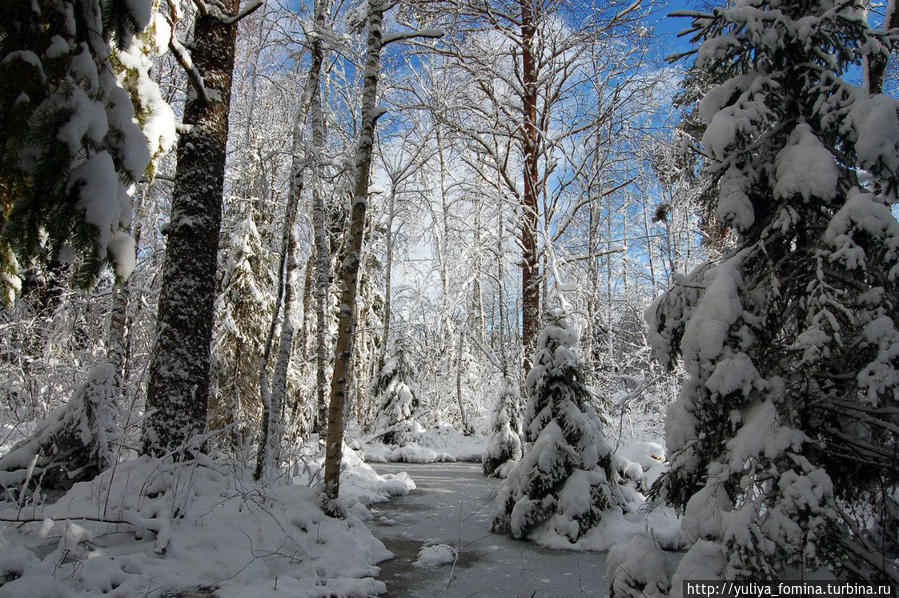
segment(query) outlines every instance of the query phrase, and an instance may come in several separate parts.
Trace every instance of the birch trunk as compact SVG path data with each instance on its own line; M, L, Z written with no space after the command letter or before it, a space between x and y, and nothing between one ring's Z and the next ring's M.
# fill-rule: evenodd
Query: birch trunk
M294 124L293 134L291 191L288 199L282 236L282 251L278 298L267 340L260 375L260 389L263 403L262 426L254 478L260 479L272 468L277 466L280 452L281 414L286 394L287 376L296 328L296 274L300 267L298 255L298 240L295 227L298 208L303 189L303 179L309 156L307 152L301 150L308 116L314 98L319 95L320 75L324 55L320 35L315 35L311 45L312 60ZM268 387L267 366L273 343L274 332L282 305L284 310L278 353L271 392ZM315 2L316 29L320 31L324 18L325 7L323 2Z
M327 309L330 284L330 265L331 259L324 199L320 185L321 153L324 143L324 126L320 93L315 93L311 107L313 121L313 219L316 258L314 299L316 324L315 345L316 381L316 430L321 436L326 432L328 408L326 396L328 389L327 369L329 361L327 337L328 319Z
M385 238L386 249L385 268L385 280L382 339L378 359L376 372L380 372L384 366L387 348L389 341L391 317L391 285L393 254L393 224L395 212L395 193L392 188L388 201L388 217Z
M361 128L354 162L355 176L346 256L342 263L339 279L340 289L337 336L334 365L330 388L324 483L324 493L327 498L333 500L339 496L339 481L343 436L343 419L355 325L357 282L368 200L369 179L376 122L383 112L376 105L377 88L379 79L382 44L382 25L384 12L389 7L379 0L369 0L368 27L361 105Z

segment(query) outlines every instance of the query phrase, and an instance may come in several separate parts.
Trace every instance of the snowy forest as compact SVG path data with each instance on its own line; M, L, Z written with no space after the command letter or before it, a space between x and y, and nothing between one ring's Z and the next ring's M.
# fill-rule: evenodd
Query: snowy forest
M896 596L899 585L899 15L892 0L226 0L3 0L0 8L0 598L470 597L691 598L691 581L830 583L844 595Z

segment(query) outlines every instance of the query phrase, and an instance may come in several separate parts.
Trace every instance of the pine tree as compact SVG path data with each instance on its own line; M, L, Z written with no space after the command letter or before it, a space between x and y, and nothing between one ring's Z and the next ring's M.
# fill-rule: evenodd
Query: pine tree
M18 268L48 250L52 260L67 246L71 246L83 260L75 275L82 287L93 284L105 263L111 262L122 277L130 273L134 263L134 243L124 230L131 220L128 187L143 175L150 157L145 138L133 118L132 99L117 78L112 42L120 49L128 49L133 35L150 23L151 0L48 0L40 2L4 2L0 10L0 78L5 82L0 90L0 136L4 140L0 155L0 298L6 304L19 290Z
M493 414L492 427L493 432L482 457L483 472L485 476L507 477L509 469L522 458L522 445L518 430L518 415L520 396L517 385L511 382L508 378L504 378L501 384L498 402Z
M405 433L410 429L415 411L419 406L418 392L414 380L414 366L411 361L408 349L402 339L394 342L389 356L377 376L374 389L374 394L380 407L372 428L379 432L384 431L381 437L385 444L397 444L403 440Z
M220 429L237 423L237 413L248 415L253 422L257 419L261 408L258 390L258 376L266 332L273 308L273 299L270 290L273 285L272 275L267 266L261 238L257 230L251 211L236 224L229 237L223 256L221 290L216 302L216 320L217 328L213 343L215 394L211 397L210 412L210 429Z
M574 542L599 523L604 512L624 503L618 486L611 448L604 437L601 420L592 404L592 396L585 382L583 367L573 350L578 338L561 309L552 309L544 315L545 324L537 339L538 347L533 366L525 382L529 399L525 421L526 441L533 443L520 462L511 470L498 495L499 512L493 521L492 530L498 533L509 533L516 538L524 538L539 525L549 521L551 531Z
M899 340L895 316L899 307L899 225L889 206L896 198L899 140L898 102L848 83L842 76L868 54L882 54L897 39L869 28L860 2L740 0L732 7L692 15L699 47L695 67L716 75L718 82L699 103L706 170L714 186L705 196L710 214L729 231L719 260L705 264L661 298L649 311L651 339L659 358L670 367L680 356L689 375L678 401L669 408L666 431L671 467L655 489L671 504L685 510L683 530L695 544L683 560L672 587L679 594L679 577L781 579L789 571L828 567L854 577L899 579L895 534L880 532L896 529Z

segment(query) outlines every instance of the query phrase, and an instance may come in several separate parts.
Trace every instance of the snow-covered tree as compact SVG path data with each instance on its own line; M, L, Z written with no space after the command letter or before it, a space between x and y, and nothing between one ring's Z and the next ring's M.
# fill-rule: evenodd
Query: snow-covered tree
M510 534L516 538L524 538L539 525L548 522L549 530L574 542L599 523L605 511L623 504L613 460L612 449L604 437L602 422L593 405L591 393L585 383L583 367L573 349L578 339L578 333L571 328L563 311L555 307L544 315L545 324L537 339L538 347L533 366L526 380L526 389L529 398L524 429L527 441L533 443L520 462L511 470L498 495L499 511L493 522L493 532Z
M90 286L106 263L111 262L120 276L127 276L134 266L134 242L124 230L131 220L128 187L144 174L150 155L145 138L135 120L131 97L117 79L111 38L119 48L128 48L134 35L150 23L151 0L51 0L44 2L5 2L0 10L0 77L4 82L0 95L0 118L4 141L0 156L0 278L2 303L9 303L21 284L17 269L48 249L51 258L71 261L73 249L82 259L76 274L79 284Z
M216 331L213 342L215 392L211 398L210 411L211 429L236 423L238 413L248 414L254 422L260 410L258 391L258 375L265 337L273 306L272 288L273 280L251 210L235 226L222 253L224 259L221 290L216 302Z
M498 402L493 413L492 426L492 434L482 458L483 471L485 476L507 477L510 468L522 458L522 445L518 430L518 419L520 396L517 385L505 377L500 386Z
M378 373L374 388L375 401L380 406L371 428L378 432L383 432L381 439L388 444L399 443L403 438L403 433L410 429L415 410L419 407L418 389L414 381L415 368L410 358L409 351L402 339L394 341L389 355L385 360L383 368Z
M854 577L899 579L895 537L896 522L899 338L895 315L899 309L899 225L889 205L896 201L899 140L896 100L854 86L842 76L866 55L883 53L897 38L869 29L861 2L742 0L707 14L691 13L699 46L696 65L718 80L698 105L707 171L714 187L707 197L709 212L728 232L718 260L696 269L661 298L648 313L653 343L660 359L670 366L680 356L689 377L678 401L669 408L666 429L671 468L657 489L672 504L686 511L682 529L695 544L680 565L690 578L778 578L790 571L828 567Z

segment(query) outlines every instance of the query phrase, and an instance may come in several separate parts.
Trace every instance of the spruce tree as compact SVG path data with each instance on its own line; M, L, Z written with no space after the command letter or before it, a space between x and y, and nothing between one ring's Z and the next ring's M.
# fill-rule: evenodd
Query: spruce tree
M213 378L215 390L210 399L210 429L220 429L237 424L239 416L248 415L255 422L261 410L258 388L258 379L266 333L274 306L271 290L274 285L272 272L267 269L266 258L252 212L252 210L233 227L222 255L222 277L221 288L216 301L216 328L213 339Z
M545 324L538 337L534 364L525 382L529 399L525 422L526 441L533 443L520 462L511 470L498 495L499 511L492 524L493 532L510 534L517 539L524 538L538 526L548 521L551 531L574 542L599 523L605 511L623 504L613 460L612 451L603 434L601 419L592 404L592 395L585 382L583 367L573 349L579 337L561 310L553 308L543 316Z
M520 397L517 385L505 377L500 386L498 402L493 414L492 425L492 434L482 458L483 472L485 476L507 477L509 471L522 456L522 445L518 430L519 422L518 416Z
M899 137L898 102L849 83L843 76L867 55L886 53L897 39L869 28L861 2L742 0L707 14L690 12L699 45L695 66L718 80L696 107L702 122L703 168L712 186L704 196L708 210L725 232L719 258L702 266L666 293L648 312L652 342L660 359L670 366L681 357L688 374L678 401L669 408L666 431L671 467L654 490L685 513L682 527L694 546L684 558L671 588L679 595L681 578L775 579L797 570L802 574L823 567L854 577L899 579L895 536L899 474L896 461L899 420L899 335L895 315L899 306L899 225L889 206L896 201Z
M84 287L94 282L104 264L111 261L120 277L129 274L134 262L133 242L125 230L131 218L127 188L144 174L150 155L145 138L133 117L132 99L119 82L113 46L127 50L134 35L151 21L151 0L44 0L40 2L4 2L0 8L0 130L0 286L0 301L7 304L18 291L20 283L18 269L44 253L55 259L70 246L82 260L75 277Z
M420 405L417 388L414 379L414 367L404 341L399 339L394 342L389 355L377 376L374 389L376 400L380 406L372 428L379 432L384 431L381 437L385 444L398 444L404 440L412 426L413 416Z

